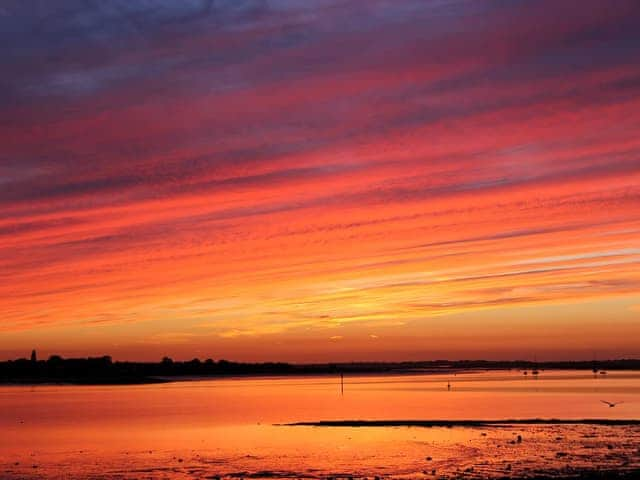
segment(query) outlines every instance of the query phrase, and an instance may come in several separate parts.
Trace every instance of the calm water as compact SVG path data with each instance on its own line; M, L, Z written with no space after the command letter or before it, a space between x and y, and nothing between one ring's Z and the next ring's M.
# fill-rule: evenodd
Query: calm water
M489 433L467 428L338 428L273 426L289 422L348 419L460 419L585 418L640 419L640 372L615 372L595 377L589 372L542 372L537 379L515 371L449 375L375 376L345 378L345 391L341 396L339 377L224 379L154 385L81 387L75 386L0 387L0 470L6 478L61 478L103 475L118 478L138 478L141 473L150 478L205 478L211 474L236 475L264 472L264 476L320 476L343 472L388 475L430 471L435 464L440 471L457 468L472 459L477 465L481 458L496 458L496 448L509 446L512 435L526 427L498 429ZM631 451L640 436L636 427L551 427L530 428L526 435L537 438L536 449L514 451L514 462L545 449L557 448L558 439L628 439ZM610 409L599 400L625 402ZM427 453L432 458L426 467L415 462L424 463ZM617 428L625 428L623 436Z

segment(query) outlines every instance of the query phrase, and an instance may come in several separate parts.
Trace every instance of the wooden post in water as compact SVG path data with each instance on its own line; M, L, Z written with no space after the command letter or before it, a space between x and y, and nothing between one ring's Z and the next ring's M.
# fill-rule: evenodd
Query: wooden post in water
M341 373L341 395L344 395L344 375L345 374Z

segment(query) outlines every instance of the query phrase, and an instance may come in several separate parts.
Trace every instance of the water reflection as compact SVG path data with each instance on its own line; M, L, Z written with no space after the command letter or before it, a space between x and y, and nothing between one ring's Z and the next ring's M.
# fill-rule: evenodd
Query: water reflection
M227 379L138 386L90 387L62 386L0 387L0 458L8 459L2 466L6 478L22 477L35 461L39 477L74 468L80 476L101 468L115 474L126 470L163 468L201 470L207 474L237 468L249 471L300 469L304 464L323 475L336 470L384 473L379 467L391 469L385 473L413 472L419 459L422 469L426 451L440 470L481 461L496 463L501 448L512 450L523 458L546 451L557 463L558 436L573 442L574 452L592 442L591 455L597 459L597 448L607 449L606 442L639 439L638 427L626 427L622 436L614 427L572 426L517 426L491 430L455 428L347 428L277 427L272 424L322 420L361 419L431 419L598 418L627 419L640 418L640 372L611 372L604 378L594 378L591 372L541 372L538 379L524 377L521 372L494 372L473 374L345 377L342 396L340 377ZM516 433L524 439L521 445L511 445L511 435ZM610 409L601 400L625 402ZM627 455L623 445L618 453Z

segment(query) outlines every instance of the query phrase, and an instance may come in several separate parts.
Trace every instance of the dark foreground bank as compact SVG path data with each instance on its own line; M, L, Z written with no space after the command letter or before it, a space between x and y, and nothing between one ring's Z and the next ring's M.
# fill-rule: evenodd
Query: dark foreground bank
M554 419L534 418L532 419L510 419L488 420L338 420L299 422L277 425L281 426L303 426L326 427L422 427L426 428L439 427L451 428L456 427L489 427L523 425L583 425L606 426L640 426L640 419Z

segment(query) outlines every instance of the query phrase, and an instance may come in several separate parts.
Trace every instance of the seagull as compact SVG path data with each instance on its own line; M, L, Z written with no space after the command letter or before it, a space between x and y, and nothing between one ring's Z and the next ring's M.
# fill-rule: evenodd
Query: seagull
M601 402L609 406L609 408L612 408L619 404L623 403L625 402L610 402L602 400L601 401Z

